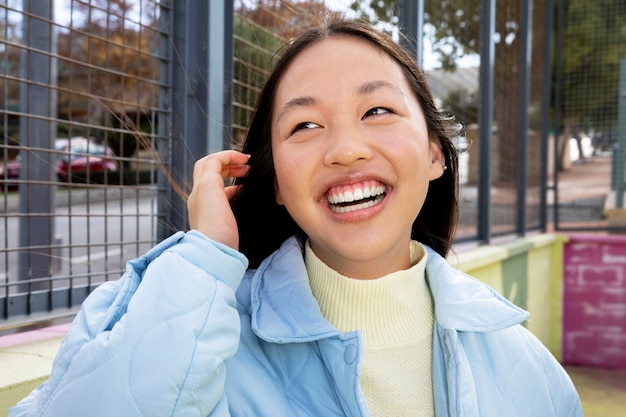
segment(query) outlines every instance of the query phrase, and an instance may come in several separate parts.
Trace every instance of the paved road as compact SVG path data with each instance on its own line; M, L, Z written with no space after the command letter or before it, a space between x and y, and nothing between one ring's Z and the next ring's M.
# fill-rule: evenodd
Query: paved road
M156 238L156 200L152 197L155 190L109 190L105 193L101 190L83 190L72 190L70 200L68 190L57 191L55 212L49 220L52 224L46 227L54 227L55 245L50 255L45 252L40 256L43 268L48 265L47 256L52 256L53 288L69 286L68 278L72 277L72 285L82 285L90 279L100 281L117 277L123 271L125 262L133 257L141 255L151 247ZM0 235L4 236L3 243L8 250L0 258L0 282L16 283L20 277L19 261L20 257L19 246L20 218L26 222L26 227L33 227L28 219L12 214L18 210L18 195L15 193L5 200L5 209L10 212L0 224ZM30 253L22 252L29 264L34 259ZM18 287L13 285L8 288L10 293L18 292ZM30 276L30 270L23 270L23 275Z
M611 370L595 368L574 366L566 366L566 369L570 375L580 395L583 407L584 417L626 417L626 369L622 370Z

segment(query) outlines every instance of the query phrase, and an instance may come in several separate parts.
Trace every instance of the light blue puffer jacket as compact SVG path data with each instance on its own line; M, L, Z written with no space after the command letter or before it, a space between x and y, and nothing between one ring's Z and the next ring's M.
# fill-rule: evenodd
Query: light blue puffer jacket
M289 239L256 270L246 271L247 261L241 254L192 231L171 236L142 257L128 263L125 275L118 281L105 283L88 297L60 347L50 378L10 411L9 417L140 416L366 416L370 414L359 386L359 369L363 354L360 332L341 334L323 318L309 288L301 246L295 238ZM426 273L435 303L434 376L436 416L493 417L558 417L583 416L578 396L566 372L536 338L520 324L528 315L486 286L451 267L443 258L429 249Z

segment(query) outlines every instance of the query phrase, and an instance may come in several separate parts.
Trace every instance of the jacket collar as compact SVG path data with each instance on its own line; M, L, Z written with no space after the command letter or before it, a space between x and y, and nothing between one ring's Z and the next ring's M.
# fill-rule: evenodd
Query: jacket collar
M426 268L426 275L434 302L435 308L435 319L440 326L446 329L471 332L484 332L500 330L521 323L528 318L529 313L514 304L484 283L454 268L440 255L431 248L425 245L428 256Z
M251 325L255 334L261 338L274 343L307 342L338 335L338 331L323 317L316 301L311 292L303 256L303 246L299 239L292 237L283 243L279 249L263 261L251 279Z
M254 271L251 280L251 313L252 329L258 337L273 343L288 343L307 342L341 335L322 315L318 305L311 291L303 258L303 245L295 236L287 240ZM489 287L477 280L450 266L447 261L430 248L426 247L428 255L426 274L435 305L435 321L444 328L461 331L482 332L498 330L520 323L528 317L528 313L514 305Z

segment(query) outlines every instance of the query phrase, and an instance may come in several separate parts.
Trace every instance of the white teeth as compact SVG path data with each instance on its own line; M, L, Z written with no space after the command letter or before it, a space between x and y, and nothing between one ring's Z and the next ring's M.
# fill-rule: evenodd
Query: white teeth
M349 190L339 193L327 196L327 198L330 204L335 205L341 203L349 203L377 196L382 196L385 191L385 185L379 185L377 186L368 187L360 188L356 188L353 190ZM372 203L371 201L362 203L363 204L367 204ZM380 201L380 199L375 199L374 202ZM361 204L357 204L356 207L357 207Z
M331 205L331 210L336 213L345 213L359 210L374 206L380 202L385 197L382 195L378 195L375 199L360 203L347 206L343 206Z

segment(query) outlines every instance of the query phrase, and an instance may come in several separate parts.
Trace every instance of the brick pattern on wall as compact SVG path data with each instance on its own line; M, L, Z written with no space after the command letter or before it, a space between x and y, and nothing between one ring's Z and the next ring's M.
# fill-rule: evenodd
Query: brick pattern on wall
M626 369L626 236L607 236L585 235L583 236L571 236L564 249L563 352L563 363Z

